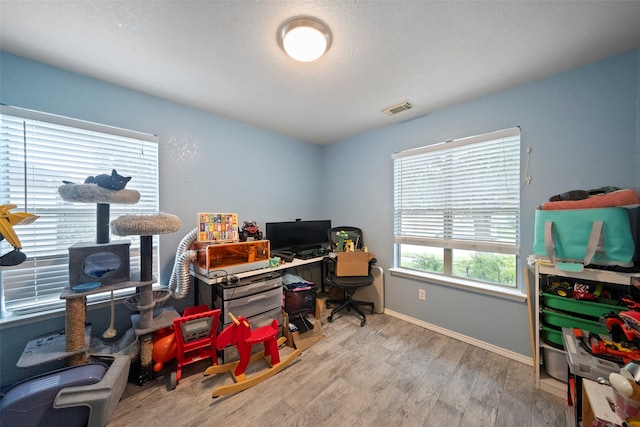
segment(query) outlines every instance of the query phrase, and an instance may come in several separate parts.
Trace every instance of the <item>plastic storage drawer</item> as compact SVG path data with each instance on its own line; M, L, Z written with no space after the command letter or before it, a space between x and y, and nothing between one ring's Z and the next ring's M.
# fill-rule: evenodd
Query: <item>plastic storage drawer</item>
M564 349L564 345L561 331L557 330L544 326L541 327L543 341L547 344L560 349Z
M543 302L543 306L572 313L577 313L598 318L604 314L607 314L611 312L617 313L628 309L625 307L603 303L580 300L552 295L546 293L542 293Z
M224 302L224 312L221 314L224 326L232 321L228 315L230 311L235 317L242 316L248 318L265 312L271 310L275 307L282 307L282 288L277 288L269 291L237 299L228 300ZM217 303L220 305L220 301Z
M544 322L549 325L560 328L564 327L569 328L578 328L586 330L593 333L607 335L609 331L597 321L586 319L565 314L552 310L547 310L543 309L542 314Z
M544 367L546 372L551 376L562 382L567 382L568 378L568 372L569 368L566 355L564 351L555 349L554 348L544 347L543 351L544 353Z

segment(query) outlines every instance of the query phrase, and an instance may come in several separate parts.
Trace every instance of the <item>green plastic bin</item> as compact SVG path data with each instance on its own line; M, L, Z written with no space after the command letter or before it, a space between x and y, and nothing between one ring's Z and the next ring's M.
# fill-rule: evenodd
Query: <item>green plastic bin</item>
M552 328L546 326L542 326L541 329L543 342L556 348L560 349L564 349L564 344L561 330L556 330Z
M611 312L618 313L627 310L627 307L609 304L601 302L596 302L572 299L545 293L542 293L543 302L542 306L572 313L577 313L594 317L599 319L603 314L607 314Z
M543 309L542 312L543 319L546 324L556 327L577 328L583 329L593 333L599 334L608 335L609 331L598 321L590 320L565 314L552 310Z

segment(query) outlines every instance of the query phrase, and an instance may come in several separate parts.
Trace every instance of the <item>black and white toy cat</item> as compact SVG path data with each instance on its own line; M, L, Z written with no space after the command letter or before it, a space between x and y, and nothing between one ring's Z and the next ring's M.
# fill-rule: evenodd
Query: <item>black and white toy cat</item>
M115 190L121 190L125 188L127 184L131 179L131 177L126 177L119 175L115 169L112 169L111 175L107 174L102 174L95 176L90 176L85 179L84 184L96 184L101 187L106 189Z

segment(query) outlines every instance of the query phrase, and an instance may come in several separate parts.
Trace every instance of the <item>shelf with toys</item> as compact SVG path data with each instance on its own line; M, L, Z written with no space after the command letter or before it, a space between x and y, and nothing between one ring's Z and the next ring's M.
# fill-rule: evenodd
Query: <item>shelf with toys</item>
M562 328L579 328L591 333L605 335L609 332L601 321L601 317L610 313L614 315L629 308L622 300L630 295L632 278L640 276L636 273L627 273L601 269L586 268L578 272L569 272L558 269L549 261L538 259L535 263L535 347L536 353L534 357L536 387L542 390L563 398L567 397L568 364L563 342Z

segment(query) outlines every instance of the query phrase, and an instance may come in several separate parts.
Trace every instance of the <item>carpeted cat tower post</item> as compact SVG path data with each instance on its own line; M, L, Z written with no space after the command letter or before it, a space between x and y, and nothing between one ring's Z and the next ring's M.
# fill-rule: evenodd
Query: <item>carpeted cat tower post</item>
M122 215L111 222L111 231L114 235L123 236L140 235L140 281L143 285L139 287L139 294L129 298L124 302L127 307L140 313L132 315L132 321L136 334L140 340L140 370L138 382L144 384L152 381L152 346L153 332L170 325L179 314L171 307L163 310L162 306L172 293L169 288L152 291L153 279L152 275L153 261L153 235L173 233L179 230L181 222L177 216L164 213L159 213L154 215Z
M64 201L76 203L97 203L96 220L96 242L76 243L69 248L69 282L70 287L87 282L97 281L104 285L110 285L121 282L129 281L129 241L120 241L110 242L109 226L110 204L137 204L140 198L139 191L125 189L115 190L104 188L94 184L78 184L68 183L59 187L58 192ZM87 353L79 350L87 348L86 313L86 295L71 293L69 297L65 298L66 304L65 322L66 342L66 351L74 354L68 358L68 365L77 365L85 363L87 358ZM118 262L118 268L103 276L87 270L86 261L91 257L98 258L106 253L111 254Z

